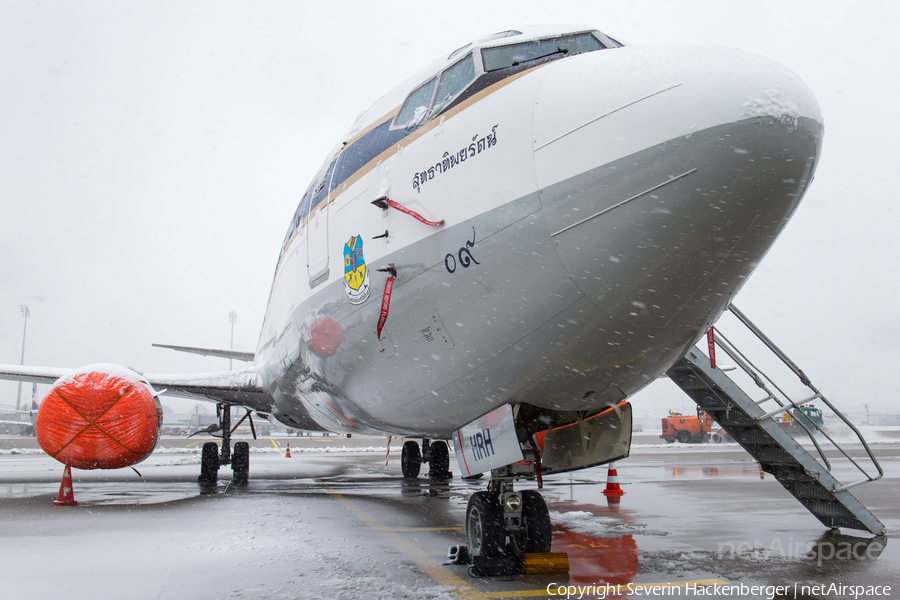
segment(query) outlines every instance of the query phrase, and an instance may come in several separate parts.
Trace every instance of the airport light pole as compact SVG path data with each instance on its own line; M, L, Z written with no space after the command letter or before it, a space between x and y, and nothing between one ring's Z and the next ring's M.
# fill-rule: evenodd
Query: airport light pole
M230 349L233 350L233 342L234 324L236 320L237 316L236 315L236 311L233 310L229 312L229 320L231 324L231 338ZM233 359L229 358L229 370L232 370Z
M24 318L23 337L20 362L20 365L24 365L24 357L27 327L27 320L30 314L29 306L23 304L19 306L20 311ZM18 386L16 410L21 411L21 392L22 382L18 381Z

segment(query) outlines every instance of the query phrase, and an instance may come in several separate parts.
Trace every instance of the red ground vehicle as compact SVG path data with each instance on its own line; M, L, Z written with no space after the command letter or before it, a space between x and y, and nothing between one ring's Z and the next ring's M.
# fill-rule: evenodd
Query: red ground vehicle
M661 419L662 431L661 438L670 444L676 441L684 443L700 443L707 442L710 438L710 434L714 421L709 415L702 411L698 410L697 416L684 416L679 413L670 410L669 415Z

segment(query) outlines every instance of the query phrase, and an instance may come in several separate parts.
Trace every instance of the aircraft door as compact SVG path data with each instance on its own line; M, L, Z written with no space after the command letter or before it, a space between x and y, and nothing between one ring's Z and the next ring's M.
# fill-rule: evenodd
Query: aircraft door
M328 168L320 180L315 183L313 201L307 227L307 263L310 287L315 287L329 280L329 215L330 195L333 188L334 173L340 160L340 155Z

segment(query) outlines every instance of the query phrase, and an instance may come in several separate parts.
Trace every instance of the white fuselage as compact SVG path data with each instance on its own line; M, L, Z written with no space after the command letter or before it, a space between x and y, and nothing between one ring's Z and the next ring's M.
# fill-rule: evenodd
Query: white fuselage
M482 48L547 37L552 31L479 42L433 65L378 102L330 155L295 216L278 264L256 359L264 386L275 400L274 420L298 427L442 437L504 403L523 402L551 410L594 411L624 399L655 379L714 322L782 230L810 182L821 146L822 118L813 94L793 73L760 57L721 49L613 47L485 73ZM476 77L458 97L407 127L390 127L407 94L471 52ZM388 273L375 270L390 265L397 271L388 316L379 340L376 330ZM397 210L382 210L371 202L384 196L442 225L431 227Z

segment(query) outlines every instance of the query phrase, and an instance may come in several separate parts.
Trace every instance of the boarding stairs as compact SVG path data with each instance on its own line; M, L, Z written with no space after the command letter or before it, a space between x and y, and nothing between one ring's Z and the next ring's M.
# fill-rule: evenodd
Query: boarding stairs
M881 479L882 469L859 430L818 391L800 369L738 309L732 305L727 309L813 393L812 397L796 401L783 391L787 386L777 384L758 368L715 327L715 342L750 378L765 396L756 401L722 371L711 366L710 359L694 346L667 371L667 375L734 439L758 461L764 471L771 474L816 517L826 526L832 528L846 527L881 535L886 532L884 525L849 492L850 488ZM802 439L810 438L817 457L810 453L776 421L775 417L814 400L823 403L853 432L868 456L864 459L852 458L846 448L841 447L825 429L808 420L796 419ZM829 449L832 459L847 460L862 474L862 479L843 485L832 473L832 466L822 446Z

